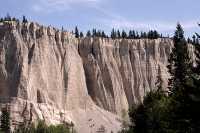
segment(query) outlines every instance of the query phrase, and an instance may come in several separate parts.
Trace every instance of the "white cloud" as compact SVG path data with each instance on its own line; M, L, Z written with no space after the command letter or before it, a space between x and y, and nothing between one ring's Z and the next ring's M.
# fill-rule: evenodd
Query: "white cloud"
M32 7L33 11L38 12L52 12L61 11L70 10L68 9L74 8L78 5L80 4L84 4L88 5L97 3L98 2L100 1L98 0L39 0L39 2L38 3L33 5Z
M100 22L106 26L112 28L125 29L129 29L144 30L154 30L154 29L159 31L162 32L174 31L176 28L176 26L178 21L161 21L156 20L152 21L153 20L133 21L129 20L118 14L111 12L99 7L96 7L96 9L100 12L105 15L105 17L101 19L96 20ZM185 31L189 31L192 29L197 29L198 25L197 24L198 20L191 20L189 21L180 21L180 23L183 27Z
M102 19L101 21L106 25L112 28L127 29L131 29L146 30L154 29L159 31L162 32L170 31L175 30L177 22L167 21L135 21L130 21L126 19L122 18L121 19L117 19L113 18L115 19ZM184 29L187 30L188 30L199 27L197 25L197 21L193 20L195 21L188 21L180 22Z

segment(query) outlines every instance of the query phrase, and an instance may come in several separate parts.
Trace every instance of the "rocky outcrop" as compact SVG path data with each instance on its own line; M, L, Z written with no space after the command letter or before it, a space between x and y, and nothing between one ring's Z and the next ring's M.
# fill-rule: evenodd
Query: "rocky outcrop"
M112 131L115 132L120 128L120 117L122 113L132 106L142 101L142 99L146 92L156 88L155 83L158 72L158 65L162 70L162 77L163 81L167 81L168 75L166 67L167 63L167 58L173 45L171 39L162 39L150 40L146 39L136 40L117 39L117 40L97 38L90 38L76 39L71 33L63 31L50 27L45 27L35 23L12 23L5 23L0 26L0 98L1 106L8 104L10 108L13 126L23 121L32 122L38 119L44 119L49 124L56 124L64 121L69 122L73 121L78 132L86 133L90 131L94 132L103 125L108 132Z

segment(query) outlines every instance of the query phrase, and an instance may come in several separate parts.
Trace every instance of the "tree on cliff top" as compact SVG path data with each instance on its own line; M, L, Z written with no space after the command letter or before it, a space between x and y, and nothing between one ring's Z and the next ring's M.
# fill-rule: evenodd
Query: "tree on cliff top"
M27 23L28 21L24 15L22 21L23 23Z
M117 35L117 34L114 28L113 28L111 32L110 38L111 37L112 39L116 39Z
M79 31L77 25L75 28L75 37L78 38L79 38Z
M127 38L127 32L126 34L125 30L122 30L122 38Z
M91 30L87 31L86 35L87 37L91 37L91 32L89 31Z
M80 32L80 38L83 38L84 36L83 32Z

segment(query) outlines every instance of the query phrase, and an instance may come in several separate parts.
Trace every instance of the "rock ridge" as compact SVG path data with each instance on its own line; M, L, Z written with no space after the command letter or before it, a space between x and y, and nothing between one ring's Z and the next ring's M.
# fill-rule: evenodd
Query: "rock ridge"
M33 122L39 119L43 119L49 124L56 124L64 121L69 122L73 121L78 132L86 133L90 131L97 131L102 125L106 128L107 132L117 132L120 128L120 121L122 114L127 113L128 108L141 102L145 94L149 91L156 88L155 83L158 72L158 67L162 68L161 76L164 82L163 86L167 85L166 81L169 76L166 66L168 57L173 44L172 39L139 39L135 40L125 39L119 39L113 40L109 38L83 38L77 39L72 33L65 31L61 31L50 26L46 27L36 23L6 22L0 25L0 102L1 107L7 104L10 108L13 127L22 121ZM91 125L95 125L91 129Z

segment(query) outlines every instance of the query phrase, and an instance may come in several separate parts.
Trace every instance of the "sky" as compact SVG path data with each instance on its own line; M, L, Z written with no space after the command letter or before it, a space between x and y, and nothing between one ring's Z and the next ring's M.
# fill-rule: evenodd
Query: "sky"
M95 28L103 30L108 33L110 32L113 27L116 28L128 30L130 29L134 29L139 31L156 30L166 35L172 35L175 29L178 22L182 25L187 36L191 36L195 32L200 32L200 28L198 28L197 23L200 22L200 0L2 0L0 6L0 17L4 16L8 13L12 16L14 16L21 19L24 14L28 20L40 23L47 26L50 25L59 28L63 27L69 31L73 30L76 25L81 31L85 32L89 29Z

